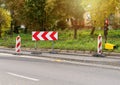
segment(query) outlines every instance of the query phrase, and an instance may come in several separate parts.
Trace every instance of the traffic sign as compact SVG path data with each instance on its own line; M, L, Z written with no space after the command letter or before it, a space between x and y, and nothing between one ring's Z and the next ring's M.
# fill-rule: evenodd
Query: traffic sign
M55 40L58 40L58 32L52 31L47 32L49 31L33 31L32 34L32 39L33 41L44 40L53 40L51 41Z
M15 46L17 54L18 53L20 53L21 49L20 50L21 46L21 37L18 35L16 38L16 46Z
M102 54L102 38L101 34L99 34L98 39L98 49L97 47L98 51L97 50L98 54Z

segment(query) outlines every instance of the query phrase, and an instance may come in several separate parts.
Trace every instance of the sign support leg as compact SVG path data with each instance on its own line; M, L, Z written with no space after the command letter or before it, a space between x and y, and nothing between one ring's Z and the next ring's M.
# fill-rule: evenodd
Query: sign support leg
M54 53L58 53L54 51L54 41L52 41L52 52L50 53L56 54Z
M37 50L37 41L35 41L35 50Z
M38 52L37 49L37 41L35 41L35 51L31 52L31 54L41 54L41 52Z

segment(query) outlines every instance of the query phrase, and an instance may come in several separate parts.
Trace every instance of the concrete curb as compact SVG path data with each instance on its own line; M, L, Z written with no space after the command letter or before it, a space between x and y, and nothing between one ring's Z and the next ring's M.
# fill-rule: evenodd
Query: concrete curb
M59 54L70 55L83 56L92 56L97 53L93 51L85 51L71 50L66 50L54 49L55 53ZM41 52L48 53L52 52L52 49L39 49L35 50L34 48L23 48L20 50L30 52L39 52L43 53ZM115 56L120 57L120 53L110 52L104 52L102 53L106 56ZM15 48L12 48L0 47L0 49L13 50L14 52Z
M92 56L97 53L94 51L85 51L71 50L66 50L54 49L55 53L59 54L70 55L84 56ZM26 51L37 51L42 53L42 52L46 53L45 52L49 53L52 52L52 49L39 49L35 50L35 49L24 48L21 50ZM116 56L120 57L120 53L110 52L104 52L102 53L106 56Z

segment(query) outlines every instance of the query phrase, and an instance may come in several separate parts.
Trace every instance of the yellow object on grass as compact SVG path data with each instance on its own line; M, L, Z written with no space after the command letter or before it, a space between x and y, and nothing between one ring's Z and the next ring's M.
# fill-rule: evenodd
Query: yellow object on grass
M115 49L116 46L114 44L106 43L105 45L105 49L111 50Z

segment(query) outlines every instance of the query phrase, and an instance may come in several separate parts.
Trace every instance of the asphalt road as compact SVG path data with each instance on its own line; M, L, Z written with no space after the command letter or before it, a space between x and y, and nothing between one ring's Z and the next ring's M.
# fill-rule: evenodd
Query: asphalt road
M109 69L93 67L91 65L90 67L88 66L78 65L66 63L61 62L58 60L55 61L47 60L24 58L22 56L16 55L18 56L13 55L9 55L3 54L0 53L0 85L120 85L120 70Z

